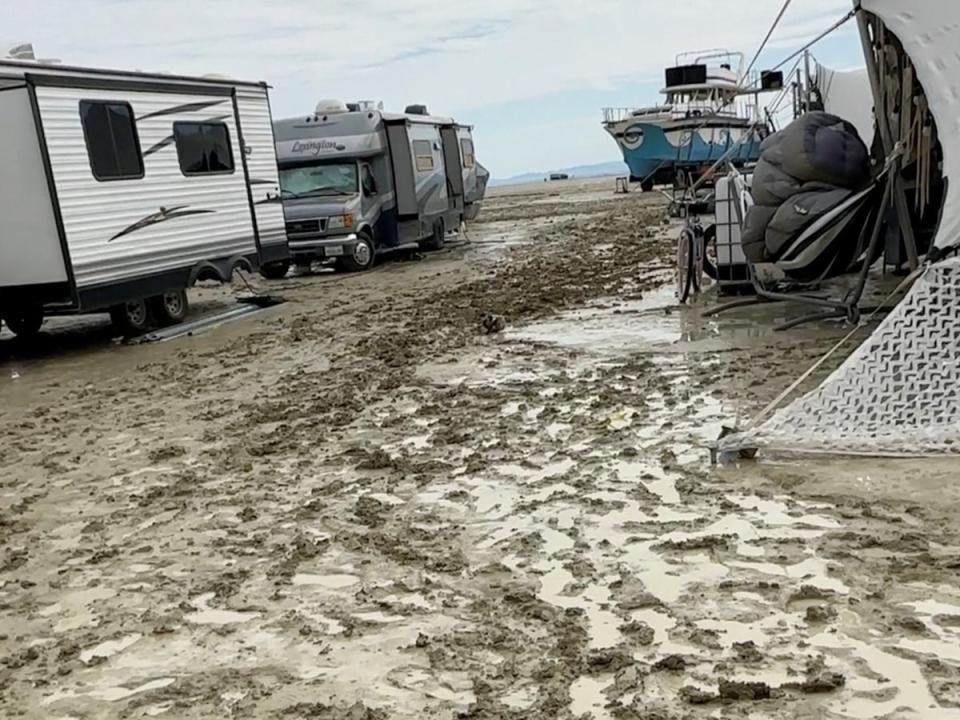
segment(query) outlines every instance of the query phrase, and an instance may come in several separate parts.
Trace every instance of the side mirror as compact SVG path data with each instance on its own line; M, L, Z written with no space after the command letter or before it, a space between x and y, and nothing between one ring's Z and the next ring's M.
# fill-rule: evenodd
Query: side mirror
M377 194L376 186L371 169L368 165L365 164L360 166L360 184L362 192L365 197L370 197Z

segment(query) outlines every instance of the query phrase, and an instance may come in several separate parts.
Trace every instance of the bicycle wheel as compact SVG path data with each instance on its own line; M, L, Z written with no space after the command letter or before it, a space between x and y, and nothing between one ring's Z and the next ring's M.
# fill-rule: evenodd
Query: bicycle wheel
M677 294L681 304L686 303L693 288L695 262L694 233L686 227L681 230L678 240L677 253Z

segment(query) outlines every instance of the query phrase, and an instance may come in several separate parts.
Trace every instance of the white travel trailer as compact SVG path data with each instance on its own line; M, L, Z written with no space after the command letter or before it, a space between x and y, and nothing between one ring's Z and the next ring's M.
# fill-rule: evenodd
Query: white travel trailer
M398 249L439 249L448 233L459 229L464 220L477 216L487 175L477 161L470 128L447 118L429 116L423 106L411 106L402 114L385 113L370 103L347 104L337 101L321 101L312 114L276 121L275 128L283 209L292 260L303 265L318 259L335 258L341 268L357 272L371 267L377 254ZM282 277L290 264L280 262L263 267L266 277Z
M187 312L185 289L200 279L227 281L238 267L254 272L260 265L289 257L281 208L270 200L280 192L267 85L211 77L191 77L70 67L26 61L0 60L0 265L0 316L16 335L36 333L46 315L108 312L127 335L181 321Z

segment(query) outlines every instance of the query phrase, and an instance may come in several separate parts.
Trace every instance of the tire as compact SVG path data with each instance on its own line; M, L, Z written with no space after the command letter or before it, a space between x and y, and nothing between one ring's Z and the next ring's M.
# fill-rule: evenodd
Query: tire
M374 244L372 239L368 232L361 231L358 235L358 240L350 255L346 255L339 259L338 265L343 270L347 272L362 272L370 270L373 266L376 258L376 254Z
M423 249L430 251L436 251L440 250L444 247L445 239L445 222L441 219L434 223L433 228L433 232L430 238L422 243Z
M150 305L146 299L139 299L115 306L110 309L111 320L116 330L126 337L130 337L142 334L150 328L152 319L150 312Z
M44 319L42 307L28 305L12 310L5 310L3 318L7 326L18 338L27 339L35 337L41 329Z
M715 247L717 230L716 225L710 225L704 230L703 241L703 270L706 275L714 281L718 281L718 267L710 258L707 251L711 245Z
M648 179L642 181L640 185L642 192L651 192L654 188L654 182L652 179Z
M149 310L157 324L162 327L172 326L183 322L189 311L189 301L185 290L180 290L163 294L149 299Z
M685 304L694 288L695 265L694 234L690 229L685 227L681 231L678 241L677 254L677 291L680 304Z
M694 238L691 268L691 278L692 292L696 295L700 293L703 287L703 273L705 253L704 238L703 228L698 224L693 229L693 240Z
M279 280L285 278L290 269L291 264L289 260L284 260L275 262L263 264L260 268L260 273L263 278L274 280Z

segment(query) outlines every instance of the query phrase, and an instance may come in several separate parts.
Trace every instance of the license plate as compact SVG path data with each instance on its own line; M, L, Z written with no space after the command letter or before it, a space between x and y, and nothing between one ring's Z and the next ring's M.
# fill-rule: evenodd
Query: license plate
M327 246L324 250L325 256L330 257L337 257L343 255L343 246Z

